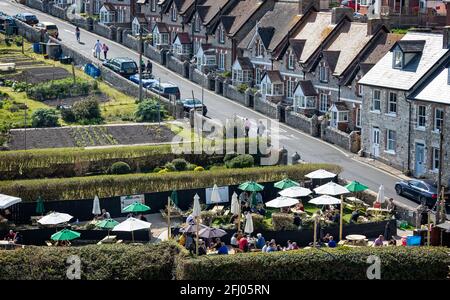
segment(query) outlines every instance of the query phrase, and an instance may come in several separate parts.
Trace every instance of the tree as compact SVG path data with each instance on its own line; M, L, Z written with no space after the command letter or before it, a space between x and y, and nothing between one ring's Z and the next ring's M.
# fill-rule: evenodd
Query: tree
M48 127L55 127L59 126L57 110L51 109L40 108L33 112L32 117L32 126L37 128Z
M160 106L157 100L151 99L146 99L141 102L138 105L137 109L135 113L137 123L138 122L155 122L159 121L163 119L166 113L164 107ZM159 112L159 116L158 118L158 114Z
M96 123L100 123L102 119L99 104L95 99L85 99L87 100L82 100L74 103L73 108L72 106L72 111L75 117L76 121L81 122L85 122L92 123L93 120Z

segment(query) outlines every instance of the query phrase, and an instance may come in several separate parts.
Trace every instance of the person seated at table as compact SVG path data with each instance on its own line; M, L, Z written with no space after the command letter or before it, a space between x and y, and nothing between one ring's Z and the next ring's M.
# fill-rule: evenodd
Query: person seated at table
M182 233L182 234L178 240L178 244L182 246L185 246L186 242L186 233Z
M16 233L12 230L9 230L9 231L5 236L4 240L9 241L14 241L16 237Z
M198 254L199 256L204 255L208 254L207 253L207 250L205 244L205 242L204 241L200 239L199 242Z
M384 242L384 237L383 235L379 235L379 236L374 242L373 246L375 247L379 247L384 245L383 240Z
M228 247L224 244L226 243L221 242L221 244L219 248L218 249L218 254L221 255L225 255L229 254Z
M192 246L194 243L193 236L189 233L184 233L186 236L185 244L184 245L187 250L191 250Z
M373 208L377 209L381 209L381 203L377 201L376 200L373 204Z
M142 214L139 214L138 217L139 220L147 222L147 218Z
M293 242L292 245L292 250L296 250L300 249L296 242Z
M191 214L187 217L186 222L188 225L194 225L195 223L195 219L193 215Z
M265 216L266 212L266 211L263 206L264 205L259 205L259 208L257 209L257 213L263 216Z
M336 212L333 217L331 221L334 223L339 223L340 221L340 213L338 212Z
M388 244L390 246L396 246L397 244L397 240L396 242L395 238L392 237L389 241Z
M358 212L359 211L355 209L352 213L351 215L350 222L351 223L355 223L355 225L358 221L358 217L359 219L360 213Z
M250 203L245 203L245 204L242 209L242 211L244 214L248 212L251 212L251 208L249 204Z
M269 245L269 247L267 249L267 253L271 252L275 252L279 250L278 249L275 243L273 242L272 241Z
M302 221L298 213L294 213L294 217L293 224L298 228L300 228L302 223Z
M221 247L222 243L220 238L216 238L215 242L213 244L212 242L211 248L215 250L217 250Z
M238 248L239 246L237 237L238 235L238 233L234 233L231 238L230 243L233 248Z
M394 203L394 199L392 198L391 197L388 201L387 208L391 214L395 214L395 211L396 207Z
M102 219L110 219L111 217L110 213L105 210L107 209L102 209L102 213L100 217Z
M295 210L299 211L303 211L304 213L304 206L302 202L300 201L297 205L296 203Z
M292 242L289 240L287 241L287 245L285 249L286 250L293 250Z
M328 233L322 238L323 243L328 243L330 240L331 235Z
M245 233L242 238L239 241L239 249L244 252L248 252L249 250L249 245L248 241L247 236Z
M259 233L257 235L256 248L258 249L262 249L264 247L265 243L265 238L261 235L263 234Z
M337 243L336 242L333 238L333 236L331 236L330 235L329 240L327 244L329 248L333 248L337 247Z
M266 241L264 246L262 248L261 252L265 252L263 253L267 252L267 250L269 246L269 241Z

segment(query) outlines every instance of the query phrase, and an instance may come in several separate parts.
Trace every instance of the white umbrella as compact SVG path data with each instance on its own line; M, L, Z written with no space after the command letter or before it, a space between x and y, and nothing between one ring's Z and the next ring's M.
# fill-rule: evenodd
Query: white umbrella
M227 232L221 229L217 228L214 228L208 227L200 230L199 235L200 237L208 239L209 238L216 238L221 237L227 234Z
M253 222L251 213L247 213L246 216L246 221L245 225L244 232L250 234L254 231Z
M17 197L10 196L2 194L0 194L0 209L5 209L9 207L22 201L22 199Z
M213 189L211 193L211 197L210 202L213 203L220 203L222 202L221 199L219 192L218 186L215 184L213 187Z
M376 202L380 203L381 204L385 202L384 187L383 185L380 185L378 193L376 200Z
M234 192L232 196L231 207L231 213L234 215L238 215L240 212L240 206L238 198L238 195Z
M341 204L341 200L337 198L327 195L323 195L309 201L309 203L317 205L334 205Z
M95 215L99 215L101 214L100 203L98 196L96 195L94 199L93 204L92 214Z
M146 229L150 230L151 224L152 223L147 222L131 217L121 223L115 226L112 231L131 232L132 234L132 240L134 243L134 231Z
M195 217L199 217L201 213L201 209L199 201L200 197L199 198L198 194L195 194L194 199L193 209L192 216Z
M278 208L289 207L299 203L299 202L297 199L286 197L281 196L266 203L264 204L268 207Z
M303 187L295 186L283 190L279 192L280 195L284 197L293 197L291 198L300 197L305 197L311 194L312 193L310 189L305 188Z
M331 172L321 169L314 171L304 176L311 179L322 179L333 178L337 175Z
M196 233L197 231L197 225L195 224L190 224L185 227L180 229L181 232L190 233ZM206 228L210 228L209 227L203 224L199 224L199 229L200 231Z
M333 182L329 182L325 184L314 189L314 191L318 194L325 195L329 195L333 196L345 194L350 192L348 189Z
M54 212L50 214L45 216L38 220L38 224L39 223L43 225L56 225L68 222L74 217L70 215L65 213L63 213Z

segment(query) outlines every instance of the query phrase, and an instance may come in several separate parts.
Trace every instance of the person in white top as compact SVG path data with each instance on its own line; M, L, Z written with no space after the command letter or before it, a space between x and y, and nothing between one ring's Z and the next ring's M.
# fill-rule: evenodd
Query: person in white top
M245 136L248 137L249 137L249 132L251 128L251 123L248 118L245 118L244 126L245 132Z
M95 57L100 59L103 46L101 42L98 39L94 46L94 55Z

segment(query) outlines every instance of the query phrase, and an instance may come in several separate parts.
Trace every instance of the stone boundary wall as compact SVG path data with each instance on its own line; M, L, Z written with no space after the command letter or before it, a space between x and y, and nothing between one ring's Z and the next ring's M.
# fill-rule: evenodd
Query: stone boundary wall
M234 88L234 86L224 82L223 85L223 96L239 103L245 106L247 106L246 98L246 94L244 93L239 92L235 86Z
M144 42L144 56L145 56L158 63L163 65L164 61L164 57L166 54L166 50L159 50L153 47L150 43L146 42Z
M278 119L278 110L277 105L263 100L258 96L255 95L254 100L254 108L255 110L264 114L271 118Z
M139 40L131 35L130 33L131 31L127 29L128 30L123 30L122 35L122 44L127 47L134 50L135 51L139 51Z
M183 62L181 61L170 53L169 51L166 56L167 66L167 68L182 76L186 78L190 77L187 71L186 73L188 62Z
M354 131L348 134L337 129L328 126L322 130L321 138L326 141L330 143L334 144L344 149L353 153L357 153L360 149L360 134ZM324 123L321 124L324 126Z
M96 21L93 24L93 32L101 36L111 40L116 40L116 27L112 26L106 26Z
M46 9L46 4L48 4L48 2L44 3L44 1L38 0L26 0L26 1L25 5L34 9L41 10L39 11L47 12Z
M291 110L293 109L286 109L285 114L285 123L290 126L298 129L304 132L316 137L319 136L319 124L318 117L315 115L310 118L302 114L297 113L293 111Z

